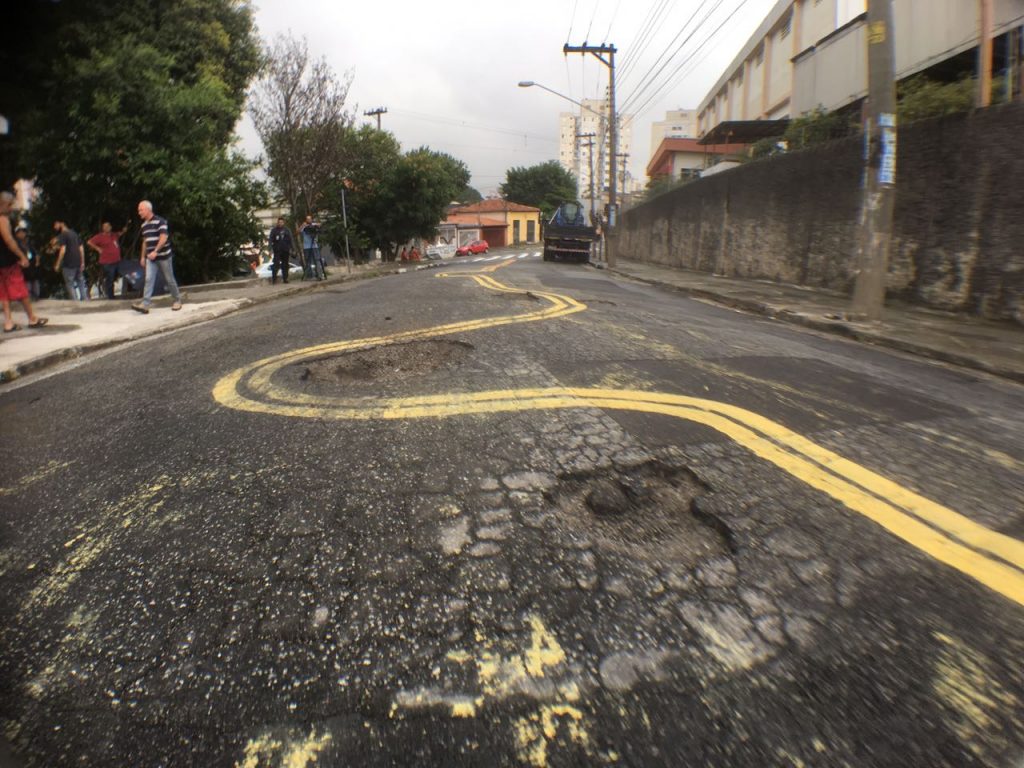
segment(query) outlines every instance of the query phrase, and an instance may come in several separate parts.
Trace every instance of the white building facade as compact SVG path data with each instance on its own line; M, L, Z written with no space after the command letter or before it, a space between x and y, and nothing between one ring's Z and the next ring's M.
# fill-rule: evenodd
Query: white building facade
M562 167L574 174L578 182L579 194L586 207L591 208L591 189L593 189L593 208L601 211L607 202L610 183L609 167L610 153L608 110L608 101L595 99L583 99L581 113L562 112L559 118L559 160ZM628 167L624 161L632 152L633 115L618 115L618 136L617 189L623 195L633 191L639 186L628 172ZM593 187L591 174L593 168Z
M762 120L796 117L820 106L830 111L853 103L867 95L866 0L780 0L698 106L698 135L702 136L724 121ZM981 31L979 1L967 0L892 0L897 79L902 79L978 46ZM995 37L1024 24L1024 0L993 0Z

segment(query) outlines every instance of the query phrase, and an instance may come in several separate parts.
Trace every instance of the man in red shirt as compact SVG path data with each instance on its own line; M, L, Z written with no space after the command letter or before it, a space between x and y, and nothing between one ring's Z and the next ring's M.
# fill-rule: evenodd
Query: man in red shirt
M99 263L104 273L104 293L108 299L115 299L113 287L121 257L119 242L122 232L113 232L111 222L104 221L101 226L102 230L87 241L87 245L99 254Z

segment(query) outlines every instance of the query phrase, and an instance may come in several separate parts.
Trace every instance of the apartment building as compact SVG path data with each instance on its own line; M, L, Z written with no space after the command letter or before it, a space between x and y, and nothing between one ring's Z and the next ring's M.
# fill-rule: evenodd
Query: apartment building
M578 182L580 198L590 206L591 168L593 168L593 183L595 208L601 209L608 199L610 146L609 139L608 103L604 100L583 99L580 113L562 112L559 118L559 159L562 167L574 174ZM626 194L639 186L629 173L623 160L632 153L633 115L618 115L618 160L617 167L618 190Z
M832 110L847 106L867 96L866 23L866 0L780 0L698 106L698 134L703 137L723 122L781 119L798 116L820 106ZM978 46L980 31L979 1L971 0L892 0L896 74L900 80L963 54ZM1014 33L1019 47L1019 31L1024 21L1024 0L993 0L995 37Z

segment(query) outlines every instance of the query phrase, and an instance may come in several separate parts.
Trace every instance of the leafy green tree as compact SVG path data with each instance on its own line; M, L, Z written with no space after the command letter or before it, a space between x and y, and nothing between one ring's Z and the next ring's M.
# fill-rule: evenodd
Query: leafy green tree
M345 157L339 180L325 201L324 238L336 253L343 248L345 231L341 211L341 189L344 184L348 220L349 244L357 248L380 248L385 255L392 253L394 245L415 237L430 237L443 217L446 206L467 185L470 175L464 163L449 155L422 147L403 155L397 141L390 133L364 126L350 132L345 143Z
M848 136L859 130L859 125L848 115L839 111L829 112L819 107L812 111L790 121L782 138L790 152Z
M100 4L77 0L48 4L28 0L32 9L21 32L32 47L27 77L16 87L31 98L15 98L11 118L18 129L13 139L15 161L3 164L5 186L18 174L35 178L43 193L36 221L60 217L83 233L95 231L102 216L119 223L133 213L139 199L147 198L171 222L178 255L176 268L184 282L226 274L239 244L259 231L250 211L262 201L262 187L252 179L252 166L231 150L232 133L245 101L247 86L259 67L259 50L250 7L240 0L184 0L157 4L144 0L108 0Z
M975 107L978 88L978 80L970 75L953 82L942 82L933 80L922 74L908 78L898 84L898 117L901 122L909 122L967 112ZM998 77L993 79L991 92L993 105L1006 101L1006 77Z
M528 167L514 167L507 170L505 182L500 185L500 192L503 198L509 201L540 208L545 219L550 217L562 202L578 200L578 190L576 178L555 160Z
M308 213L317 213L330 189L342 176L347 135L354 119L344 107L352 78L350 73L339 79L324 58L314 59L310 56L307 42L283 34L265 50L265 71L254 89L250 112L266 153L268 174L297 222Z
M475 188L467 184L462 191L455 196L454 200L464 204L472 204L483 200L482 194Z

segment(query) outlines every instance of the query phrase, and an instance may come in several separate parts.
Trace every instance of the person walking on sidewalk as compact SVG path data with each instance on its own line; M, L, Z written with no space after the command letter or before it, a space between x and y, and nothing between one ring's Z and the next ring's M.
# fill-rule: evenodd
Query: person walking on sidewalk
M290 231L285 225L284 217L278 217L276 226L269 233L269 242L271 249L273 262L271 266L272 284L276 284L278 270L280 269L284 283L289 283L290 256L294 247L294 242Z
M78 234L67 226L65 222L59 220L54 222L53 228L57 235L58 256L54 269L62 274L68 299L83 301L88 299L88 287L84 276L85 260L85 252Z
M103 293L107 299L114 299L114 283L117 273L121 255L119 240L123 232L113 232L111 222L105 221L101 224L101 232L96 234L87 241L87 245L99 254L99 264L103 272Z
M300 228L307 270L306 277L314 277L318 280L324 279L325 275L318 242L320 224L314 221L313 215L307 215L304 222Z
M152 203L144 199L138 206L138 213L143 222L140 264L145 267L145 285L143 299L132 304L132 308L141 313L148 315L158 270L163 276L166 285L173 298L172 311L180 310L182 305L180 292L174 275L172 262L173 256L169 227L167 221L154 213Z
M3 328L4 334L19 330L19 326L14 323L11 308L11 301L19 301L27 314L30 328L39 328L47 324L47 319L39 317L34 312L24 280L22 270L30 265L27 254L22 250L12 232L10 213L15 199L13 194L5 191L0 193L0 303L2 307L4 323Z

